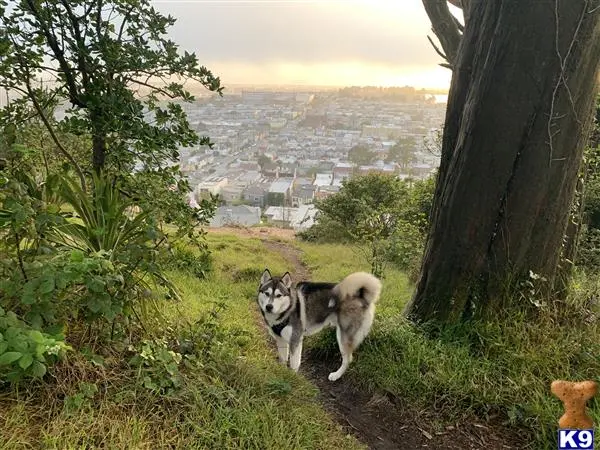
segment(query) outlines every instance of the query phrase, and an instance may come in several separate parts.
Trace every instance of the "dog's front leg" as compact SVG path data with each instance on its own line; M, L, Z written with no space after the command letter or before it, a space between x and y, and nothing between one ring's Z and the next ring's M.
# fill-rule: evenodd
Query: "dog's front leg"
M278 350L278 358L281 364L287 365L289 354L289 347L288 343L285 339L281 338L276 338L276 342Z
M296 372L297 372L300 366L302 350L303 336L292 336L290 344L290 368Z

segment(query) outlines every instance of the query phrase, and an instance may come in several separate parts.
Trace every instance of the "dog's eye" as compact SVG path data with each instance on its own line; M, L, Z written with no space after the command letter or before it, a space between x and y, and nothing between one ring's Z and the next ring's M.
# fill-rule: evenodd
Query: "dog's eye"
M282 294L278 293L274 296L277 298L283 297L282 296Z

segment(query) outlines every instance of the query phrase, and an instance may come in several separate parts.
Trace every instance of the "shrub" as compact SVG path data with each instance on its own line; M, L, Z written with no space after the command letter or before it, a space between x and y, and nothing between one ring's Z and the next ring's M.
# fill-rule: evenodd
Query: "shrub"
M339 192L317 203L318 214L316 223L310 228L298 234L301 239L311 242L330 243L353 243L358 245L374 274L381 276L387 263L391 262L400 269L414 272L418 266L423 250L429 223L428 218L433 198L434 186L434 178L408 182L391 175L369 174L364 176L354 177L344 182Z
M7 312L0 306L0 379L15 382L25 378L36 378L43 377L47 370L47 366L61 358L70 347L64 343L64 336L60 333L53 335L34 329L18 318L14 312L10 311Z

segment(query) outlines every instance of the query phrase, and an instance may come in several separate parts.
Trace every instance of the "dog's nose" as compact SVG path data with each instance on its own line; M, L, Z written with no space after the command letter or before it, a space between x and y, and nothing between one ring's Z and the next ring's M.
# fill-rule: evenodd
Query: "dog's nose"
M265 307L266 311L268 312L272 312L273 310L273 305L271 304L267 304Z

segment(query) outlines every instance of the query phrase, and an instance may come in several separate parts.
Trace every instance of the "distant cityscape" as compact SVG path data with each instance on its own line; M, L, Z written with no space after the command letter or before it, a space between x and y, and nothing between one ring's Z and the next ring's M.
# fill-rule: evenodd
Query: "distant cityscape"
M443 124L446 108L447 95L408 87L399 88L353 87L333 89L236 87L227 91L222 97L206 92L198 91L194 102L182 104L191 125L201 136L208 136L214 144L212 149L207 146L180 149L180 167L194 189L189 198L189 204L196 207L202 198L218 194L221 204L209 226L218 227L235 225L248 226L266 224L302 230L314 224L316 210L313 203L339 191L345 178L373 172L393 174L403 179L422 179L431 175L439 165L439 155L436 151L436 139ZM64 115L63 107L56 111L57 119Z
M250 226L265 223L301 230L311 226L315 217L314 201L332 195L340 189L343 180L353 175L374 172L395 174L404 179L426 178L439 166L439 156L431 148L444 119L447 96L430 94L407 88L346 88L335 91L278 91L241 89L222 96L205 97L185 106L189 121L199 134L209 136L215 144L213 148L203 147L182 149L180 165L194 189L190 199L192 206L210 194L218 195L222 203L210 225L216 227L234 225ZM367 149L374 156L368 164L354 163L349 156L350 149L357 148ZM394 158L390 151L400 142L404 143L403 158Z

